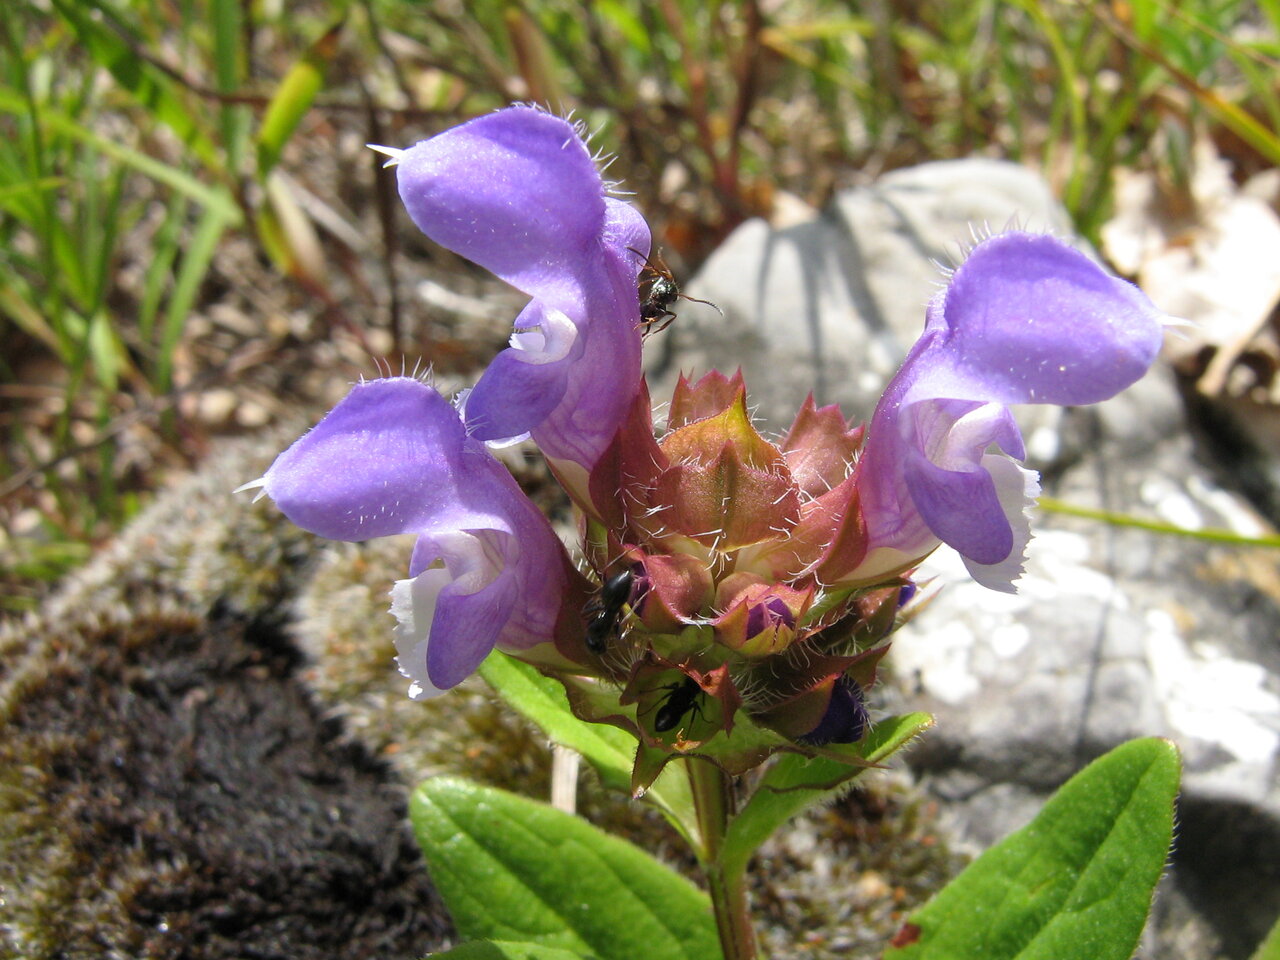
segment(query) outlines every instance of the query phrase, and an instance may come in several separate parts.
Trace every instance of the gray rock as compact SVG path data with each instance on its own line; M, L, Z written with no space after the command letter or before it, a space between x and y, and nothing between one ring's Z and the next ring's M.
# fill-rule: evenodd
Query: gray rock
M679 318L664 335L663 352L651 351L649 372L655 398L668 396L677 373L743 367L753 400L764 411L794 411L811 390L820 403L838 402L852 416L867 417L883 387L922 328L926 301L945 281L944 266L957 264L976 236L1015 222L1029 229L1068 235L1069 222L1042 180L1026 169L1003 162L980 160L938 162L889 174L870 187L844 192L829 209L802 223L776 230L759 218L741 225L711 257L685 292L716 304L724 315L702 304L681 303Z
M895 640L886 708L929 709L940 722L910 756L911 763L951 805L963 834L982 847L1027 822L1047 794L1092 758L1132 737L1158 735L1177 741L1186 762L1179 846L1165 899L1181 906L1157 914L1149 939L1155 956L1203 957L1205 942L1226 956L1246 956L1280 908L1280 873L1265 867L1246 903L1193 895L1196 885L1214 872L1225 877L1241 870L1185 840L1212 821L1228 845L1251 836L1250 864L1280 861L1280 790L1275 777L1280 750L1280 612L1273 554L1059 516L1042 517L1017 596L996 594L971 583L957 557L944 547L921 570L938 596ZM721 306L724 319L695 305L682 306L664 362L652 370L659 399L677 372L742 366L757 414L773 431L784 431L806 392L864 419L922 324L924 305L944 278L936 262L953 262L975 234L1011 223L1065 235L1066 217L1037 177L1013 165L982 160L932 164L888 175L872 187L851 190L811 221L779 230L753 220L730 236L688 290ZM1171 372L1159 369L1125 394L1092 409L1019 411L1033 464L1045 473L1045 492L1077 506L1166 520L1187 528L1225 528L1257 534L1265 528L1243 497L1225 489L1197 461Z

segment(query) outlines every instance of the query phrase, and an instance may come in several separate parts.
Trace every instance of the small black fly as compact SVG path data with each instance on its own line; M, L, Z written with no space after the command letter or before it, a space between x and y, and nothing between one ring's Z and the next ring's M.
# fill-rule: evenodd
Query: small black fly
M685 714L696 707L698 698L703 692L701 686L693 678L687 678L675 685L654 715L653 728L658 733L668 732L676 728Z
M659 333L667 328L677 316L671 309L678 298L711 306L723 315L719 307L709 301L690 297L681 293L673 274L659 253L655 262L634 248L627 248L644 261L645 266L640 275L640 322L644 330L643 336Z
M585 642L589 651L597 655L603 654L607 648L610 640L617 634L619 620L624 606L629 602L635 577L632 570L628 568L612 575L602 585L599 595L588 605L587 612L593 616L587 625Z

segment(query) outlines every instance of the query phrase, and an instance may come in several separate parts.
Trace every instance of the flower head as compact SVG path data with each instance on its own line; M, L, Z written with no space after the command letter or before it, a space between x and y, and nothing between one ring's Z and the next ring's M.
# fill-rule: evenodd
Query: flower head
M396 154L401 195L413 220L428 236L486 268L532 297L516 319L512 340L457 407L420 381L404 377L361 384L309 433L278 457L260 484L294 522L324 536L348 541L405 532L418 534L406 578L392 591L400 665L420 697L458 684L495 647L534 662L562 679L577 715L630 728L640 740L633 783L643 790L670 757L692 751L739 773L780 749L827 753L862 738L869 724L866 700L918 563L943 542L956 547L981 583L1010 590L1030 531L1025 511L1036 491L1010 403L1086 404L1107 398L1142 376L1160 348L1162 318L1142 294L1052 238L1013 232L981 243L928 308L924 330L866 426L850 426L836 407L805 402L784 438L771 442L751 422L742 377L713 373L677 384L664 431L656 434L641 364L639 277L651 240L640 214L610 196L577 128L540 110L516 106L461 125ZM583 558L600 586L589 588L548 524L484 445L527 434L538 444L582 514Z
M924 334L892 381L868 426L850 427L836 408L805 403L785 437L775 445L760 435L748 415L742 378L714 373L676 385L665 433L654 438L644 393L591 477L591 489L620 491L599 549L605 565L621 556L642 575L647 592L631 604L631 630L602 665L634 699L636 732L649 746L669 752L706 752L734 771L754 764L763 750L857 740L867 728L865 697L914 567L944 541L959 550L980 583L1011 590L1030 531L1026 513L1037 491L1035 475L1017 464L1025 450L1007 403L1092 403L1115 394L1143 374L1160 349L1163 318L1135 287L1109 276L1080 253L1049 237L1014 232L981 243L929 306Z

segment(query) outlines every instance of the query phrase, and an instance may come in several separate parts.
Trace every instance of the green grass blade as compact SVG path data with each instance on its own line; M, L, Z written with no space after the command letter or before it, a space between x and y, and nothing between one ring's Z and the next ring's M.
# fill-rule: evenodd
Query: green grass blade
M183 171L95 133L64 113L46 108L41 114L41 120L51 130L91 146L107 157L117 161L186 196L209 209L214 209L233 226L239 226L243 218L232 196L225 188L209 186ZM28 111L22 97L5 88L0 88L0 112L21 115Z
M213 49L214 75L218 90L224 94L237 91L245 74L242 31L243 23L242 11L249 8L239 0L211 0L210 11L213 28ZM220 127L222 143L227 159L227 168L232 171L240 171L251 117L247 108L241 105L225 103L220 108Z
M175 195L170 201L164 219L150 241L151 260L146 271L138 313L139 340L144 344L152 345L156 319L162 298L175 262L181 241L181 229L189 208L189 201L181 195Z
M1220 543L1251 547L1280 548L1280 536L1250 536L1223 529L1209 529L1193 530L1160 521L1147 520L1125 514L1077 506L1051 497L1041 496L1036 503L1045 512L1094 520L1114 526L1145 530L1155 533L1189 538L1206 542Z
M159 351L155 387L162 392L171 387L173 355L185 324L216 248L217 242L230 224L221 209L209 208L204 211L185 250L166 310Z
M258 176L263 180L277 164L286 144L311 106L322 87L325 69L336 52L339 35L343 25L341 21L325 32L287 73L270 101L258 135Z

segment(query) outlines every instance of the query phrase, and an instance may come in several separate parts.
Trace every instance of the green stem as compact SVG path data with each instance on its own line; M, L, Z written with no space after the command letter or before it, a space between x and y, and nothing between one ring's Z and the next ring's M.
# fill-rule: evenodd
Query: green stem
M688 758L686 766L694 802L700 838L699 857L706 876L722 949L724 960L753 960L757 955L754 931L749 913L745 883L745 864L727 865L722 855L724 841L731 813L731 782L729 776L712 762L696 758Z

